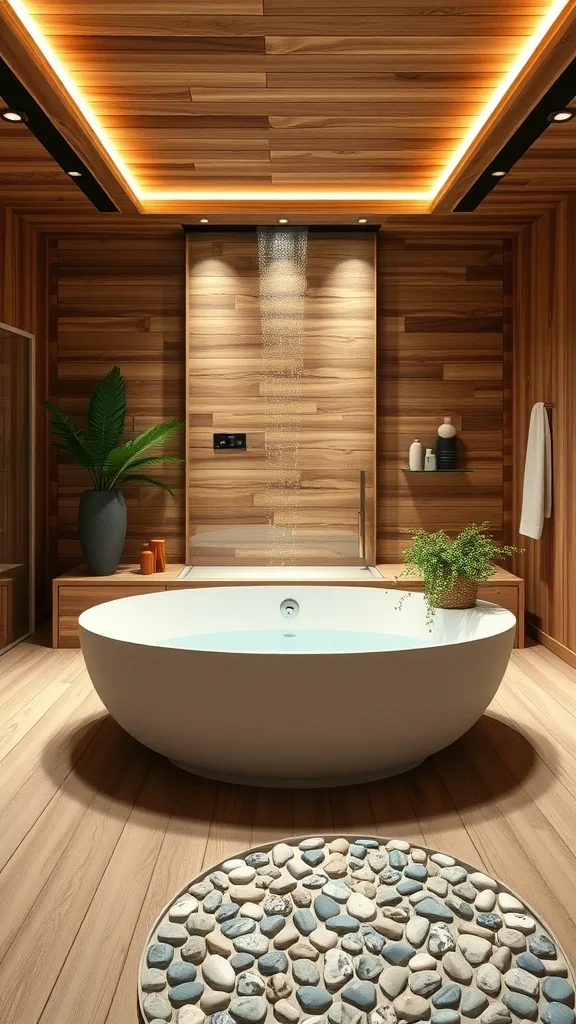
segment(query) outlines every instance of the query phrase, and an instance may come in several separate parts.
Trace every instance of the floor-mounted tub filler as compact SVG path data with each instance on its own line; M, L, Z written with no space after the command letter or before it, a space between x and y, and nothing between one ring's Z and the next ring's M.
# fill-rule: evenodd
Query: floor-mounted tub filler
M508 610L482 601L467 611L437 610L430 630L423 595L413 593L398 611L399 592L370 587L283 585L194 588L126 598L95 606L79 616L81 644L92 682L111 715L136 739L192 772L215 779L270 786L344 785L404 772L464 734L485 711L501 683L512 648L516 619Z

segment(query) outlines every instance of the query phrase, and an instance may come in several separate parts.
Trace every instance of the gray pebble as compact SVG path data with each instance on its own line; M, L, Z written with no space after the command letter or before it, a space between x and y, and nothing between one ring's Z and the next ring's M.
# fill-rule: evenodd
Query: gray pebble
M417 914L424 917L433 922L451 922L453 919L453 914L448 908L433 897L426 897L416 905L415 910Z
M431 926L427 944L428 952L437 957L441 957L447 952L453 951L456 947L456 943L451 931L445 923L433 923Z
M293 916L293 922L295 926L301 934L307 936L317 928L317 920L309 909L297 909ZM316 851L308 851L312 853Z
M171 944L165 943L156 943L149 947L147 955L147 963L149 967L160 968L165 968L169 966L173 959L174 955L174 948Z
M256 927L256 922L250 918L242 917L237 917L230 920L228 920L221 923L220 927L222 934L228 938L233 939L237 938L255 931Z
M543 960L553 959L557 959L557 950L553 941L548 937L540 933L535 933L528 938L528 947L530 952L535 956Z
M342 937L340 945L343 950L353 956L355 956L362 952L364 944L362 939L358 933L348 933Z
M404 873L407 878L409 878L420 881L426 880L428 876L428 872L425 866L421 864L409 864L405 869Z
M219 890L214 890L206 896L203 902L202 908L205 913L214 913L221 906L223 898L222 894Z
M546 1024L573 1024L574 1020L574 1012L571 1008L560 1002L550 1002L545 1011L541 1016L542 1021Z
M325 921L340 914L340 906L335 900L323 893L317 896L314 900L314 910L317 917L320 921Z
M186 925L188 932L192 935L199 935L204 936L214 930L215 926L215 919L211 916L200 913L192 913L188 919Z
M460 1020L460 1016L458 1012L452 1009L441 1009L432 1013L431 1020L432 1024L457 1024Z
M375 929L369 926L362 927L362 936L363 942L366 948L370 953L377 954L381 953L385 943L385 939L383 935L379 934ZM347 936L342 939L342 947L347 949L347 951L352 953L354 951L344 946L345 939L353 940L357 936Z
M307 986L314 986L318 984L320 980L320 975L317 967L311 960L303 959L298 959L292 963L292 970L293 976L297 984Z
M414 880L407 880L398 884L396 888L397 892L402 896L408 896L424 889L422 883Z
M265 1019L267 1012L267 1004L263 997L254 997L242 998L232 999L230 1006L230 1012L233 1018L243 1024L257 1024Z
M439 1009L450 1008L454 1008L459 1005L462 991L460 986L454 983L443 985L432 997L432 1003L434 1007Z
M160 943L167 943L175 947L179 947L185 944L188 938L188 932L184 925L168 921L163 923L158 930L158 939ZM211 930L215 926L212 924Z
M342 1000L347 1003L364 1012L368 1012L376 1006L377 998L377 993L374 985L368 981L355 981L345 987L341 994Z
M234 1020L231 1016L227 1010L221 1010L211 1014L210 1019L210 1024L234 1024Z
M478 925L480 926L496 932L502 927L502 920L499 915L489 912L482 913L479 913L476 920Z
M529 952L521 952L516 958L516 962L517 966L533 974L538 977L543 977L546 973L546 969L545 965L540 959Z
M272 916L263 918L260 922L260 931L269 938L275 937L286 925L286 918L281 915L274 915Z
M366 857L367 852L366 848L362 845L354 843L356 844L351 845L349 849L349 856L362 860Z
M356 967L356 971L357 975L360 980L373 980L378 978L382 972L384 966L384 962L380 956L365 954L360 957Z
M257 957L261 956L267 952L269 947L269 942L266 937L258 933L244 935L239 937L233 941L234 947L237 952L249 953Z
M224 921L230 920L237 916L239 909L239 905L234 903L228 902L219 906L215 914L215 919L220 923Z
M254 956L246 953L237 953L230 959L230 963L236 973L248 970L254 963Z
M393 868L389 867L380 873L379 880L383 885L391 886L396 884L401 879L401 873Z
M472 903L478 894L476 888L469 882L467 881L455 886L452 891L454 896Z
M259 869L269 864L269 855L264 852L256 852L246 855L245 861L247 865L256 869Z
M536 1021L538 1014L538 1005L535 1000L525 995L514 992L502 994L502 1003L506 1006L517 1016L523 1019Z
M428 998L436 992L442 985L442 977L437 971L431 970L422 970L412 974L409 981L409 986L412 992L423 997Z
M318 874L312 874L304 879L302 884L305 888L314 890L323 888L329 880L326 876Z
M166 986L166 977L163 971L157 968L147 968L142 972L141 981L141 987L144 992L155 992L162 991Z
M340 914L330 918L326 922L326 927L330 930L334 931L339 935L343 935L349 932L354 932L358 931L360 923L357 919L345 914Z
M265 915L272 916L281 915L286 917L292 912L293 906L292 900L289 894L285 895L280 895L270 896L266 898L263 904L263 908Z
M338 1001L337 1003L332 1005L328 1011L328 1021L332 1024L360 1024L362 1017L362 1013L352 1006ZM396 1021L395 1016L393 1021Z
M469 921L473 920L474 916L474 908L467 902L457 898L452 894L446 897L446 905L460 917Z
M382 950L382 954L387 961L392 965L397 966L405 966L417 951L409 944L404 942L394 942L392 943L387 943Z
M270 976L279 973L285 973L288 968L288 960L286 954L282 951L276 950L265 954L259 960L259 968L262 974L266 976Z
M406 856L402 851L393 849L389 853L388 862L389 860L389 866L394 869L404 869L408 864L408 860Z
M441 868L440 876L453 885L461 884L467 880L467 873L465 869L457 865Z
M203 900L208 893L213 889L213 884L207 879L205 879L189 887L188 892L199 900Z
M197 970L193 964L182 961L178 961L171 964L167 972L167 977L168 983L172 986L194 981L196 980Z
M352 893L352 891L346 883L340 879L333 879L323 887L323 894L333 899L339 903L346 903Z
M249 972L244 972L238 976L236 990L238 996L246 997L259 996L264 994L265 988L265 983L259 976Z
M396 905L401 902L401 897L395 889L382 886L377 889L376 898L376 902L378 906Z
M487 996L476 988L467 988L464 992L461 1007L461 1011L463 1016L474 1019L480 1015L488 1006L488 1000Z
M204 938L198 935L194 935L189 938L185 945L181 947L180 954L183 960L195 964L199 964L205 959L206 953L206 943Z
M169 997L170 1001L174 1007L180 1007L190 1003L196 1003L200 998L204 991L204 985L198 982L191 982L178 985L169 990Z
M146 1017L148 1021L153 1021L158 1020L161 1022L172 1020L172 1009L166 999L161 995L157 993L151 993L143 1000L143 1006Z
M548 1001L564 1003L569 1006L574 1006L574 990L570 984L564 979L557 977L547 977L542 984L542 993Z
M294 905L298 908L305 908L310 906L312 902L312 894L303 889L298 888L291 893Z
M301 856L304 863L314 868L324 861L325 856L322 850L308 850L303 852Z
M332 1004L333 1000L331 994L324 988L320 986L302 986L297 989L296 993L296 997L302 1009L306 1012L313 1015L324 1013Z

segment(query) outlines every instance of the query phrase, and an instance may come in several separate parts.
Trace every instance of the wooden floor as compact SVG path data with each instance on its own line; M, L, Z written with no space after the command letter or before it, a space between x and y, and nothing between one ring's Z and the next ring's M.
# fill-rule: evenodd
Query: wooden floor
M4 1024L137 1024L135 990L138 959L149 928L167 899L203 868L242 848L289 834L357 831L406 838L481 865L516 889L549 923L576 962L576 733L576 672L540 646L514 652L505 681L488 714L461 740L406 776L370 785L327 791L268 791L218 784L187 776L128 737L104 711L88 680L80 653L24 644L0 659L0 1021Z

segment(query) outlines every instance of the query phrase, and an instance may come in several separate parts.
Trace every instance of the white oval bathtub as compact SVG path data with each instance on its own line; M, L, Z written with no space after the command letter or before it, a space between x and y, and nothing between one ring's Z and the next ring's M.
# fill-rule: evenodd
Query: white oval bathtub
M93 685L113 717L136 739L193 772L216 779L269 786L339 785L379 778L406 770L459 737L481 716L499 687L512 649L516 618L504 608L483 602L466 611L437 611L431 632L426 624L424 598L413 593L398 611L399 592L369 587L287 585L185 589L120 599L93 607L79 616L81 645Z

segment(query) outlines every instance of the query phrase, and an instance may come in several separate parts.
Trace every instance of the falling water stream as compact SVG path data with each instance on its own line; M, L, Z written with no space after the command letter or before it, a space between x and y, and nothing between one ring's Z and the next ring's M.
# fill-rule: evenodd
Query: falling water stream
M306 227L258 227L258 254L260 281L260 308L262 351L262 388L265 420L266 504L269 539L269 559L272 564L294 565L297 557L298 502L300 485L299 444L302 391L305 293L308 231Z

